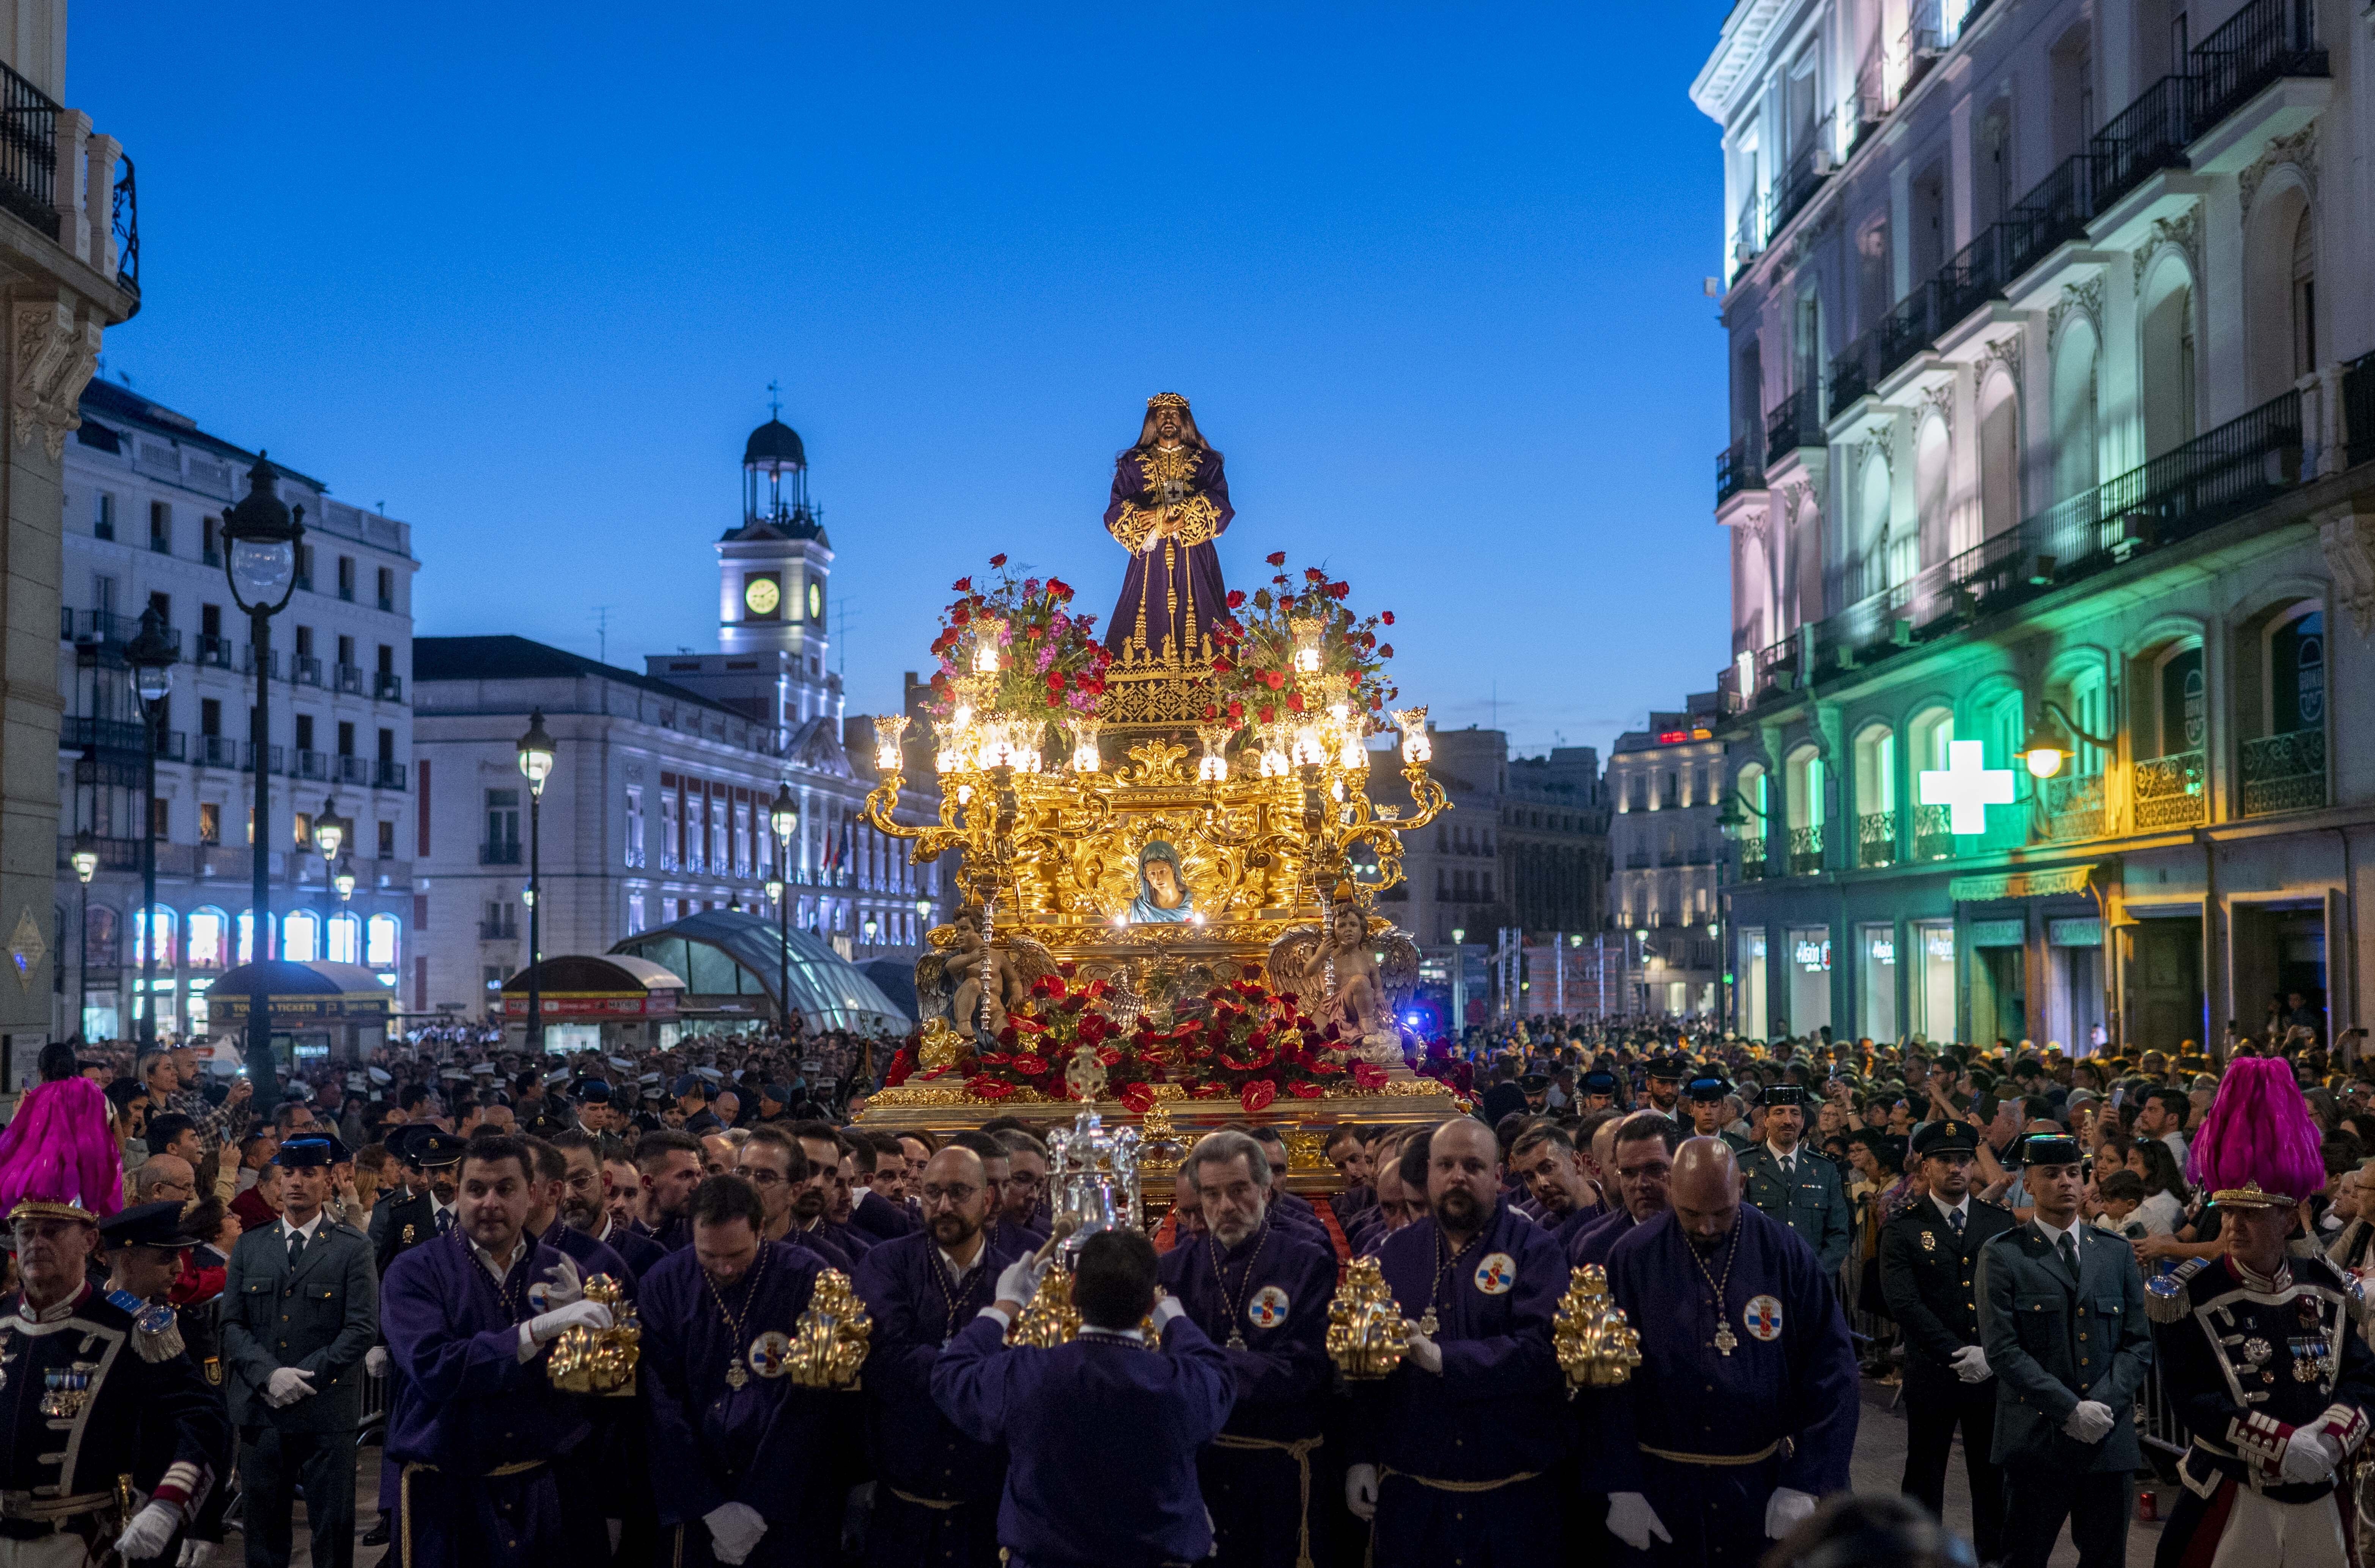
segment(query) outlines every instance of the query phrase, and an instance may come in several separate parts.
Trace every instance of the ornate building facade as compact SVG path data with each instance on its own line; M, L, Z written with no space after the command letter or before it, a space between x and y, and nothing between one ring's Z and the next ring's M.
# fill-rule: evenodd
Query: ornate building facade
M1609 831L1612 916L1624 947L1622 1010L1684 1017L1713 1014L1719 1006L1721 891L1729 868L1729 844L1720 828L1720 808L1729 778L1724 744L1714 736L1720 716L1715 693L1694 696L1683 711L1651 713L1648 727L1619 736L1610 759L1605 787L1612 809Z
M96 132L88 113L65 106L65 0L10 0L0 7L0 93L5 93L10 130L0 166L0 265L9 309L5 437L0 437L0 495L5 495L6 560L0 560L0 937L15 984L0 987L0 1088L17 1089L58 1022L60 932L51 894L58 868L60 702L55 667L64 502L62 469L83 388L96 369L104 330L129 319L140 307L136 210L132 164L113 137Z
M2271 1009L2325 1008L2328 1033L2363 1020L2369 826L2375 819L2375 293L2367 289L2371 213L2356 179L2372 134L2353 88L2366 29L2334 0L1738 0L1692 92L1723 131L1731 442L1717 462L1717 521L1731 534L1732 650L1720 683L1740 870L1725 924L1743 1031L2165 1047L2262 1030Z

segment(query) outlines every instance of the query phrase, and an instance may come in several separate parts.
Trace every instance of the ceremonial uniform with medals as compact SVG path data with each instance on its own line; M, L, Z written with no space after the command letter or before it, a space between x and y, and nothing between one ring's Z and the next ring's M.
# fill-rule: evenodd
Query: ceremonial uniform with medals
M1586 1472L1597 1490L1645 1496L1672 1539L1651 1546L1653 1562L1708 1568L1757 1562L1768 1547L1766 1521L1773 1494L1781 1488L1817 1498L1847 1487L1858 1417L1860 1370L1829 1274L1783 1223L1743 1203L1730 1238L1710 1254L1700 1254L1670 1210L1636 1226L1612 1248L1607 1267L1611 1295L1638 1332L1641 1363L1623 1386L1585 1395Z
M638 1304L642 1331L641 1381L650 1419L649 1444L653 1485L664 1530L674 1528L684 1565L711 1562L713 1543L704 1517L727 1503L742 1503L763 1516L768 1528L746 1562L753 1568L800 1568L834 1560L838 1548L842 1494L827 1481L837 1428L833 1393L798 1386L787 1376L792 1334L825 1267L814 1252L787 1242L762 1243L750 1270L722 1291L711 1282L690 1245L672 1254L642 1280Z
M1454 1254L1431 1215L1390 1234L1378 1252L1384 1280L1405 1317L1415 1320L1442 1350L1443 1372L1429 1373L1407 1360L1384 1380L1354 1385L1347 1434L1348 1462L1378 1467L1377 1499L1370 1542L1377 1568L1437 1568L1457 1559L1472 1568L1526 1568L1553 1560L1563 1545L1562 1503L1554 1477L1570 1453L1571 1414L1551 1342L1552 1320L1570 1278L1565 1256L1547 1232L1518 1213L1504 1197L1468 1244Z
M1797 1233L1816 1256L1826 1277L1836 1279L1847 1256L1852 1235L1851 1212L1837 1165L1802 1140L1785 1155L1776 1151L1769 1143L1754 1147L1739 1156L1746 1201ZM1784 1084L1766 1092L1766 1106L1804 1106L1803 1091Z
M2270 1278L2258 1274L2235 1255L2189 1261L2146 1286L2146 1299L2166 1398L2191 1438L2178 1468L2182 1490L2163 1535L2156 1568L2345 1568L2351 1563L2352 1503L2344 1480L2368 1433L2370 1405L2375 1405L2375 1358L2357 1325L2361 1299L2357 1282L2308 1244L2296 1242ZM2210 1192L2222 1209L2293 1209L2298 1197L2323 1185L2318 1132L2284 1062L2238 1063L2195 1138L2195 1160L2206 1184L2243 1182ZM2287 1121L2292 1137L2269 1136Z
M368 1238L323 1211L307 1229L292 1228L286 1218L238 1238L226 1271L222 1328L231 1421L239 1432L243 1529L250 1545L250 1561L286 1564L292 1550L291 1508L301 1485L315 1564L336 1568L353 1561L355 1490L354 1433L360 1423L364 1358L379 1338L378 1279ZM311 1138L285 1142L274 1160L286 1168L329 1165L336 1151L325 1139ZM307 1381L274 1378L285 1368Z
M1908 1432L1903 1491L1940 1514L1954 1436L1959 1424L1971 1497L1974 1544L1982 1562L2001 1558L2003 1523L2003 1476L1991 1455L1997 1391L1992 1374L1966 1378L1960 1367L1984 1370L1978 1307L1977 1262L1980 1247L2016 1224L2009 1210L1967 1195L1959 1208L1950 1209L1934 1196L1918 1199L1880 1232L1880 1280L1888 1307L1905 1337L1904 1388ZM1976 1150L1976 1136L1964 1125L1936 1120L1924 1126L1913 1140L1916 1156Z
M1216 1534L1212 1560L1221 1568L1308 1568L1323 1552L1326 1492L1314 1509L1314 1454L1322 1446L1324 1397L1333 1378L1325 1337L1338 1265L1332 1250L1312 1240L1302 1229L1279 1225L1272 1215L1232 1250L1208 1233L1177 1246L1159 1261L1160 1281L1210 1340L1222 1346L1236 1375L1235 1397L1226 1427L1199 1456L1199 1476Z
M984 1233L974 1264L958 1278L930 1233L917 1229L882 1243L869 1252L853 1281L873 1321L862 1382L877 1496L866 1543L870 1568L998 1568L997 1512L1007 1469L1004 1452L964 1436L940 1411L931 1397L931 1372L954 1335L993 1299L998 1276L1020 1255Z
M2067 1517L2082 1568L2115 1568L2124 1553L2130 1476L2143 1462L2133 1418L2136 1397L2149 1371L2152 1350L2134 1253L2127 1242L2079 1220L2056 1237L2035 1219L1996 1236L1980 1248L1978 1278L1982 1349L1999 1386L1992 1456L2005 1472L2006 1568L2042 1568ZM2026 1165L2077 1164L2082 1153L2073 1138L2037 1137L2026 1140ZM2065 1430L2082 1401L2108 1407L2112 1423L2104 1436L2088 1444Z
M394 1401L384 1439L389 1460L399 1467L395 1563L403 1568L486 1568L487 1564L538 1568L565 1557L577 1536L563 1516L552 1461L575 1450L590 1431L583 1399L553 1389L545 1362L549 1346L535 1345L525 1326L541 1310L540 1292L554 1270L573 1269L564 1254L523 1235L501 1283L458 1224L451 1232L402 1254L382 1280L382 1323L394 1367Z

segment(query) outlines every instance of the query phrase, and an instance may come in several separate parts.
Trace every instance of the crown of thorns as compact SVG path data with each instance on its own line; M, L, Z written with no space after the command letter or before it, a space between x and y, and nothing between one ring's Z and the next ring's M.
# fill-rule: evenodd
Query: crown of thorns
M1147 407L1151 409L1168 407L1185 409L1188 407L1188 401L1181 395L1167 392L1155 395L1148 399Z

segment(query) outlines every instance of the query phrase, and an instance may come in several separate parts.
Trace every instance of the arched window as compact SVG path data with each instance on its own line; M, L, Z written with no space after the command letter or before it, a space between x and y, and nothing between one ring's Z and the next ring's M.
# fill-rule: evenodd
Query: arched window
M401 926L396 915L383 913L371 915L366 925L365 953L364 961L374 969L393 969L399 966L401 952Z
M153 941L156 966L168 970L175 965L177 951L177 917L175 912L164 906L153 906L137 916L135 925L133 962L145 963Z
M1892 478L1888 464L1876 454L1865 462L1861 477L1858 513L1861 533L1861 548L1858 553L1861 576L1853 597L1859 598L1895 585L1891 544Z
M2202 750L2206 741L2207 691L2203 649L2197 639L2168 650L2157 662L2154 683L2157 756L2166 757Z
M279 959L291 962L315 961L323 958L321 917L312 912L300 910L289 913L282 922Z
M2280 174L2263 183L2249 215L2244 240L2245 347L2249 395L2255 406L2283 395L2314 362L2317 341L2314 229L2306 194L2298 183Z
M1944 421L1932 415L1921 422L1917 434L1915 466L1917 514L1922 558L1932 560L1944 560L1968 545L1950 536L1948 513L1949 445Z
M1823 831L1826 816L1825 796L1827 769L1820 752L1813 746L1802 747L1790 755L1785 805L1790 841L1790 870L1793 875L1811 875L1821 868L1824 843Z
M1748 762L1737 771L1734 786L1740 816L1741 856L1744 876L1762 875L1767 859L1767 840L1775 834L1770 814L1768 781L1766 770L1761 763Z
M1952 710L1942 706L1926 710L1915 717L1908 730L1908 768L1909 775L1949 769L1951 744L1955 737L1955 721ZM1918 804L1915 808L1913 854L1916 860L1947 858L1954 853L1947 806Z
M2329 708L2327 646L2323 612L2315 601L2296 601L2267 613L2258 623L2241 628L2237 640L2236 718L2239 740L2240 807L2245 816L2322 808L2327 801L2326 720Z
M2195 348L2192 289L2181 265L2168 260L2155 270L2144 312L2142 332L2142 387L2146 458L2157 457L2192 439L2195 432Z
M2022 513L2018 397L2011 377L2000 370L1983 381L1979 398L1980 501L1982 537L1992 537L2018 525Z
M1883 723L1867 725L1857 733L1853 751L1858 866L1870 867L1892 864L1896 857L1896 740L1893 727Z
M2053 369L2054 491L2056 501L2090 491L2099 483L2097 410L2097 342L2091 322L2079 316L2068 324L2055 348Z
M230 919L222 909L212 906L203 906L189 913L186 925L185 957L190 967L204 970L219 970L230 966L231 934Z
M2295 227L2291 272L2292 320L2295 349L2294 371L2296 378L2310 373L2317 366L2316 265L2314 230L2311 214L2304 207Z
M361 920L350 911L342 911L331 916L325 924L325 948L324 955L330 962L355 963L360 961Z
M261 956L255 949L253 927L254 911L248 910L240 912L236 921L238 962L244 963L257 961ZM266 937L268 942L278 928L276 917L266 916ZM276 949L276 956L285 958L289 955Z

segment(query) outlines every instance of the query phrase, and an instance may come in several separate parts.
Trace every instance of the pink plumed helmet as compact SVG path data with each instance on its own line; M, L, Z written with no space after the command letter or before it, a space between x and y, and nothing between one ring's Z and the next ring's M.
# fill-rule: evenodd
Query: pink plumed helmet
M19 1217L93 1220L113 1215L123 1207L121 1152L110 1130L106 1098L97 1084L80 1076L38 1085L25 1094L13 1119L0 1132L0 1212L12 1221Z
M2295 1079L2290 1064L2276 1058L2243 1057L2231 1063L2209 1113L2190 1147L2189 1173L2196 1184L2209 1190L2213 1202L2233 1206L2292 1206L2323 1188L2326 1181L2319 1127Z

